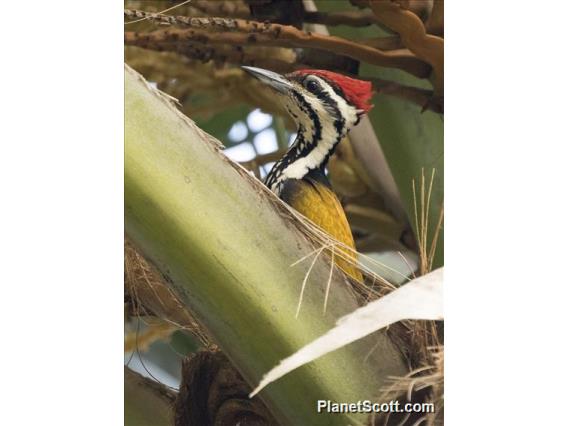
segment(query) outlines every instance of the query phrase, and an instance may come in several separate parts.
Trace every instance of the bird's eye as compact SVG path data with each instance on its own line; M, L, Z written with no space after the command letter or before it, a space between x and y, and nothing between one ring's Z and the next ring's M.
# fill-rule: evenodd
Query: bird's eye
M313 80L308 80L305 86L307 90L313 93L319 91L320 87L319 83L317 81Z

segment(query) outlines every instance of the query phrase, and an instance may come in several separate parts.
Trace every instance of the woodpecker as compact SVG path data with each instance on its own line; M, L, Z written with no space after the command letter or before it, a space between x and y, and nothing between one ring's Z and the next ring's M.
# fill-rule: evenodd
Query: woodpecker
M296 71L284 76L271 71L255 67L243 66L243 69L270 87L298 126L296 139L283 157L277 161L265 179L265 184L285 202L307 217L337 240L355 250L354 239L341 203L333 191L326 175L326 165L338 144L371 108L372 87L370 82L354 79L331 71L307 69ZM351 263L336 256L336 263L346 274L361 282L362 278L360 270ZM338 249L346 257L354 259L353 253Z

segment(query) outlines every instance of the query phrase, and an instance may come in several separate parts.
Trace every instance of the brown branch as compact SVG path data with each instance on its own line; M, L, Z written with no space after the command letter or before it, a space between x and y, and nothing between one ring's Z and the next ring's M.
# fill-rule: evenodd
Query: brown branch
M319 49L350 57L354 59L374 65L401 69L421 78L426 78L430 72L430 67L413 55L408 53L383 51L338 37L303 32L291 26L233 19L215 18L198 18L176 17L177 22L182 22L187 26L198 29L175 29L159 30L148 33L125 32L125 43L159 50L160 45L167 43L182 43L195 41L205 44L229 44L235 46L253 45L268 46L312 48ZM200 30L204 28L222 30L222 32L211 32Z
M399 4L391 2L371 0L369 4L379 21L400 35L404 45L414 53L419 58L430 64L433 70L433 83L435 94L440 96L443 94L444 58L444 41L441 37L426 34L426 30L420 18L412 12L403 8Z
M130 19L146 19L152 22L161 24L174 25L185 27L198 28L212 28L219 27L224 30L235 30L237 29L236 25L231 23L235 19L220 17L193 17L169 15L133 9L124 9L124 17Z
M289 53L283 58L279 55L260 55L258 47L252 45L248 51L246 46L229 46L219 47L207 46L203 43L191 44L186 50L183 43L178 43L181 47L177 47L172 43L169 45L147 46L159 51L175 51L193 59L202 61L213 60L221 63L226 62L245 65L257 66L270 69L279 72L288 72L295 69L308 68L308 62L315 68L324 68L338 71L343 70L342 66L345 61L339 61L336 55L319 55L316 59L324 59L321 61L305 61L309 58L315 59L312 54L305 58L301 57L292 49L281 48ZM128 19L143 19L160 24L188 27L203 25L203 18L194 18L182 16L172 16L127 9L123 12ZM217 18L206 18L212 27L223 24L224 20Z
M346 25L354 27L364 27L378 23L373 13L369 11L348 11L332 12L306 11L303 18L304 22L331 26ZM230 1L200 1L193 2L188 6L208 16L214 16L226 18L251 19L252 17L248 8L241 3ZM139 19L143 18L150 19L150 15L158 15L157 13L128 9L128 18L135 19ZM139 15L142 12L149 16L141 16L135 17L133 12Z
M166 46L166 50L171 49L189 58L198 60L204 62L211 60L217 63L227 63L241 65L255 66L272 70L283 73L287 72L294 68L294 62L275 57L264 55L260 52L227 45L218 45L214 46L201 43L188 43L185 45L174 45Z
M213 33L198 29L189 31L185 30L170 29L146 33L137 33L129 32L125 33L125 43L158 51L173 51L190 58L205 62L212 60L218 63L226 63L255 66L271 69L278 72L285 73L298 69L311 67L308 60L305 64L297 63L297 57L286 60L276 57L262 56L259 48L251 49L241 47L237 42L220 44L219 35L226 41L239 37L242 42L245 36L249 39L252 35L259 41L266 36L263 32L257 33L268 25L254 22L248 22L249 27L257 32L253 34L241 34L237 32ZM443 113L443 99L439 96L433 97L433 91L403 85L390 81L377 78L367 78L372 82L377 92L409 101L437 113ZM208 26L234 29L239 28L240 23L235 24L235 20L228 20L220 18L201 18L179 17L155 14L132 10L125 10L125 15L131 18L139 19L143 17L175 25L186 25L199 28ZM392 46L399 40L399 36L380 38Z
M363 39L359 39L358 42L377 49L384 50L392 50L403 49L404 47L400 38L400 36L396 35L394 36L390 36L378 37Z
M294 63L275 58L260 56L258 50L246 50L226 45L209 45L197 42L181 43L157 43L142 36L135 40L127 39L126 44L133 45L153 50L176 52L189 58L203 62L213 61L217 63L228 63L238 65L244 65L257 66L273 70L282 73L287 73L299 69L312 67L310 63ZM399 98L416 104L424 109L443 114L443 98L434 96L432 91L404 85L391 81L372 77L358 77L371 81L375 90L379 93ZM178 94L179 102L185 103L182 95ZM226 104L215 103L220 107L226 108Z
M142 36L135 40L125 40L126 44L140 47L161 52L174 52L191 59L205 63L211 61L217 64L228 64L255 66L273 70L277 72L284 73L289 72L297 68L310 68L307 65L297 61L297 57L293 51L289 58L282 55L268 55L259 49L250 49L245 47L228 45L209 45L198 42L176 43L157 43L148 41Z
M380 1L387 2L391 2L398 5L402 8L410 11L417 15L421 20L425 21L430 13L430 11L435 0L377 0ZM350 3L360 9L368 8L373 0L350 0Z

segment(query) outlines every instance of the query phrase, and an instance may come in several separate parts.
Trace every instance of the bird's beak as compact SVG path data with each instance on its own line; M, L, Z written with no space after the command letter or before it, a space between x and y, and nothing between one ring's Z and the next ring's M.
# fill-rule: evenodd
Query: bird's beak
M246 66L241 66L244 70L264 83L268 85L280 93L287 94L293 87L290 81L283 76L277 73L267 70L261 68Z

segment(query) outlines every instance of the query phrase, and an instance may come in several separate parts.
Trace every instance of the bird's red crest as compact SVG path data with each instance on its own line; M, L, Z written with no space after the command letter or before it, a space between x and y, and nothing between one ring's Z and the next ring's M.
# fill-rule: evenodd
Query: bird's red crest
M351 78L341 74L325 70L319 70L305 69L293 72L292 75L307 75L309 74L324 78L329 82L338 86L343 92L347 100L358 109L362 110L366 113L374 106L369 103L372 97L372 83L367 81Z

